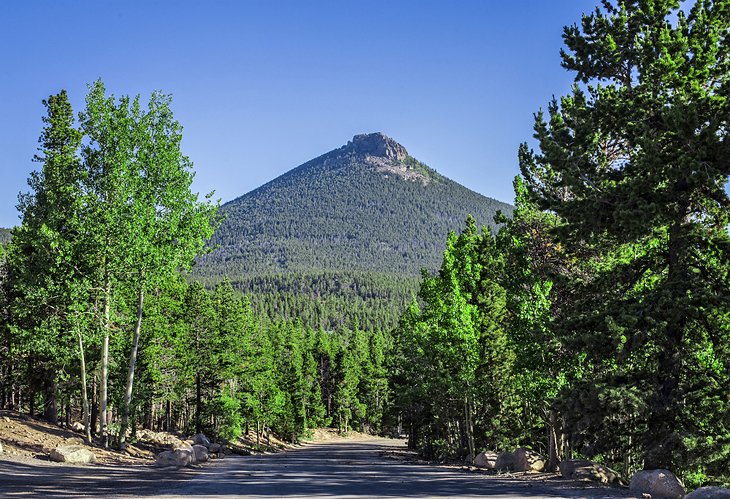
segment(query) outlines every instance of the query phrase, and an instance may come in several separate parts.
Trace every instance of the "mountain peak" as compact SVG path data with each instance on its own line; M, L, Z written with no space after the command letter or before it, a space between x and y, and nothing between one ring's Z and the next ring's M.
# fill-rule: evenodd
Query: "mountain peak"
M379 131L375 133L355 135L346 147L360 154L384 158L393 161L400 162L404 160L408 157L408 152L402 145Z

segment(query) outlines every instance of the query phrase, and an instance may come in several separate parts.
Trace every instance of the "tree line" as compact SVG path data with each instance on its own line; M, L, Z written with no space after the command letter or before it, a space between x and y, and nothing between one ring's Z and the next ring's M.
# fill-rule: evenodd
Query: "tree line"
M433 457L463 455L471 457L481 448L509 449L521 444L534 447L548 455L551 470L565 457L588 457L628 473L640 469L668 468L680 474L690 486L728 482L730 466L730 203L726 187L730 173L729 118L730 5L721 1L699 1L682 9L676 0L608 2L583 18L580 25L565 27L562 65L577 76L572 92L536 114L535 135L539 152L523 144L519 152L521 175L515 180L516 210L496 234L478 230L472 219L460 235L450 235L439 273L424 276L419 301L410 305L395 333L397 359L393 373L395 404L403 412L412 446Z

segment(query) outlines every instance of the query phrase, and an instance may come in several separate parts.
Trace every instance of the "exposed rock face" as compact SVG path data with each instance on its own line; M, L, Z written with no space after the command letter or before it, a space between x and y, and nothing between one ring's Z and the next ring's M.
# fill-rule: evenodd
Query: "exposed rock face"
M685 496L685 499L730 499L730 489L714 486L705 486L697 489L689 494Z
M195 460L198 463L206 462L209 458L208 453L208 448L204 445L196 444L192 446L194 452Z
M425 186L432 179L414 167L417 163L413 158L409 158L408 152L401 144L381 133L376 133L356 135L342 150L346 152L351 151L364 157L364 162L372 166L376 171L387 175L397 175L406 180L421 182Z
M490 469L495 469L498 457L498 453L491 451L484 451L477 455L474 461L474 465L481 468Z
M515 455L511 452L503 452L499 454L495 463L495 469L500 470L514 471L515 467Z
M560 474L565 478L574 479L586 479L606 484L623 483L622 477L618 473L611 469L590 461L584 460L564 460L559 465Z
M518 448L514 453L514 471L544 471L546 460L543 456L536 452L526 448Z
M355 135L350 143L346 147L350 148L356 152L365 155L385 158L392 161L400 162L406 159L408 155L407 150L400 144L382 133L378 132L376 133Z
M51 452L49 457L52 461L69 463L70 464L82 464L95 463L96 459L95 454L84 447L80 445L62 445L57 447Z
M684 487L674 474L667 470L660 469L656 470L638 471L632 478L630 484L630 491L642 494L646 493L650 494L653 499L680 499L684 498L686 492Z

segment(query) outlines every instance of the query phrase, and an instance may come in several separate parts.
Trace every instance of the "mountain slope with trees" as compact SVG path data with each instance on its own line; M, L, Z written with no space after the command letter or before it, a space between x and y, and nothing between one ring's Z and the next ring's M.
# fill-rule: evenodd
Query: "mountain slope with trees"
M497 211L511 213L511 206L478 194L443 176L410 156L404 147L381 133L357 135L346 145L307 162L257 189L224 205L221 210L227 217L211 241L212 252L200 260L194 274L210 288L227 276L236 288L251 296L255 308L272 316L301 317L310 325L329 328L358 319L363 326L393 326L397 316L416 291L421 269L436 270L440 263L443 241L448 232L461 226L469 214L480 224L495 229L493 218Z
M10 241L11 237L11 231L10 229L0 228L0 244L4 245L8 243Z

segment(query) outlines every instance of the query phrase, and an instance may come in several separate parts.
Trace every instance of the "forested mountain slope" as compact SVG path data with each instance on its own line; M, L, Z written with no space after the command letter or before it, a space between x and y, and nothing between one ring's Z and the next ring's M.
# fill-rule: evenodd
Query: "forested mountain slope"
M512 206L478 194L443 176L410 156L404 147L380 133L355 136L348 144L301 165L255 190L224 205L221 210L228 216L210 243L215 250L200 261L195 271L196 277L211 285L228 275L237 288L252 296L253 305L274 315L301 316L314 326L332 327L356 318L365 326L391 326L404 303L408 302L416 290L421 268L435 270L440 263L444 240L449 231L458 230L470 213L482 225L494 226L493 217L497 210L510 213Z
M4 245L8 243L10 241L11 237L11 230L9 229L4 228L0 228L0 244Z

